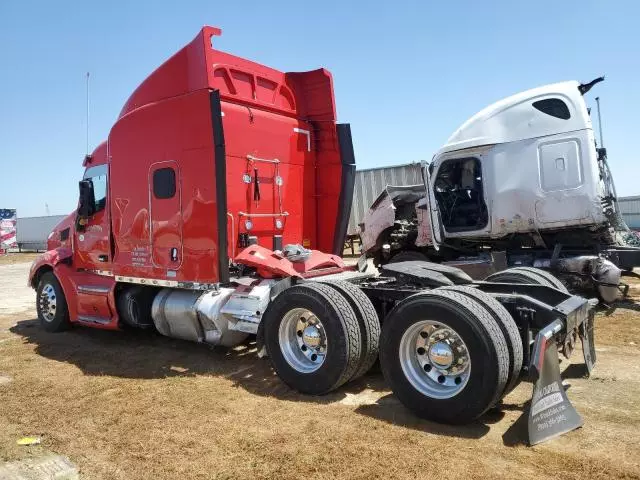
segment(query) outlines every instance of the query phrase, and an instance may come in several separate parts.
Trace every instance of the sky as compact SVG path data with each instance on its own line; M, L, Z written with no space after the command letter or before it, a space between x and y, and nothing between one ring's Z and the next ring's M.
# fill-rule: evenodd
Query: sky
M67 213L75 209L86 144L86 72L90 72L89 149L104 141L125 100L148 74L195 36L203 25L219 26L224 33L215 40L215 48L285 71L301 71L324 67L333 73L339 121L351 123L357 166L364 168L428 160L461 123L492 102L523 90L563 80L587 81L604 74L608 78L587 95L588 104L595 107L595 95L601 98L604 140L619 195L640 194L640 155L633 142L640 136L638 117L640 109L640 27L640 1L579 1L345 1L324 0L320 2L237 1L59 1L0 0L0 208L16 208L20 217Z

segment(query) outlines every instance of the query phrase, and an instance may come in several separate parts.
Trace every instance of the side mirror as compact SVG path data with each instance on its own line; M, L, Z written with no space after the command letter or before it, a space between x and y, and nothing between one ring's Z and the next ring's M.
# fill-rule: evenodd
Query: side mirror
M86 179L79 182L79 204L77 212L80 218L88 218L94 213L95 199L93 185L92 180Z

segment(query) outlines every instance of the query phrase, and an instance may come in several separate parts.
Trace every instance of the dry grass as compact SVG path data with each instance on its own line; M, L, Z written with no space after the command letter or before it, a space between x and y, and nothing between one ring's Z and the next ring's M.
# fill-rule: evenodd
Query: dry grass
M521 444L526 435L521 415L532 385L524 383L506 398L501 412L492 412L473 425L452 428L416 419L387 392L379 374L373 373L361 381L322 398L304 397L290 390L275 377L266 360L257 360L250 344L234 350L214 349L144 333L107 332L78 328L62 334L47 334L40 329L32 314L0 318L0 375L13 377L13 382L0 386L0 459L11 459L37 454L45 449L67 456L80 467L83 478L109 479L240 478L426 478L445 473L450 478L640 478L640 316L637 303L629 302L612 311L599 313L597 323L598 364L591 379L573 378L580 369L569 366L564 375L572 385L568 394L585 419L584 428L532 449ZM14 445L17 438L30 434L43 435L43 446L27 449ZM578 350L572 360L578 362L581 354Z
M28 262L32 262L39 253L28 252L23 253L8 253L4 255L0 255L0 265L11 265L15 264Z

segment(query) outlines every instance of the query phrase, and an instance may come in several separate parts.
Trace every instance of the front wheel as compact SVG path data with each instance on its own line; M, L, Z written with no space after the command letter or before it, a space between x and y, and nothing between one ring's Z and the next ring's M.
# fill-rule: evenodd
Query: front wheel
M41 326L48 332L58 332L66 330L70 327L68 311L66 300L61 285L53 272L46 272L40 278L36 292L36 297L37 311Z

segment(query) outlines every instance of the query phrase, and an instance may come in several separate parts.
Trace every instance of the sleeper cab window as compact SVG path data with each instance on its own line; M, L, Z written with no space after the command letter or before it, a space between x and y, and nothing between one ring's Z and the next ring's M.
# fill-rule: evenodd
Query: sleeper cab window
M533 107L538 110L546 114L560 119L567 120L571 117L569 109L567 105L563 100L556 98L547 98L549 99L540 100L533 103Z
M169 167L167 168L161 168L153 172L153 188L154 196L159 199L165 199L172 198L176 192L176 177L175 170Z

